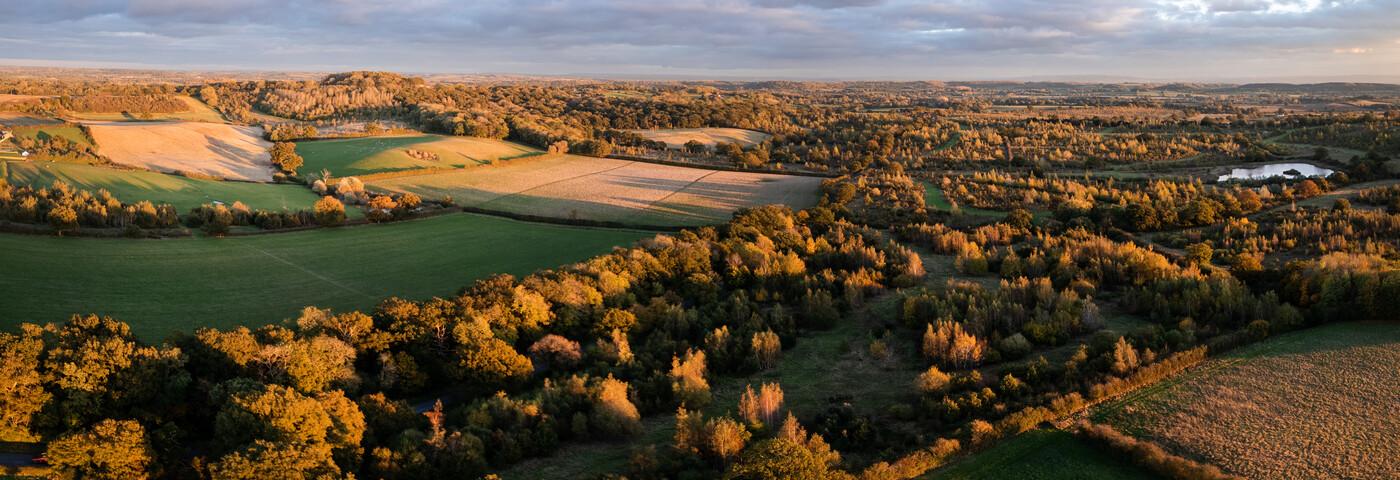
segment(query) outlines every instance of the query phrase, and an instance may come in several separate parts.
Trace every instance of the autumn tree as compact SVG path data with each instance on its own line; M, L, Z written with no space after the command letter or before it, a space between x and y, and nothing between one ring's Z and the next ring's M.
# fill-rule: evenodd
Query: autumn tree
M923 337L922 345L923 353L937 364L963 368L978 364L982 359L986 343L964 330L961 324L945 320L938 322L937 326L928 324Z
M65 479L106 479L119 480L148 478L150 468L154 462L154 453L141 424L132 420L116 420L106 419L85 430L61 436L48 444L45 455L52 470L52 478Z
M519 353L509 344L494 336L486 321L479 319L459 323L452 332L457 345L456 354L458 361L453 375L485 389L495 389L519 382L529 377L533 370L533 366L529 358Z
M948 387L950 380L950 376L940 370L935 366L930 366L927 370L921 373L917 378L915 383L918 390L923 394L930 395L943 392Z
M1114 373L1120 375L1126 374L1137 368L1139 362L1138 353L1131 344L1127 342L1125 338L1119 337L1111 354L1111 368Z
M325 226L333 226L343 224L346 219L346 215L344 206L341 201L332 196L324 196L314 204L314 215L318 224Z
M706 373L705 353L702 351L690 350L685 353L684 358L673 356L672 366L670 373L673 394L679 404L688 408L701 408L710 401L710 387L705 377Z
M270 150L271 158L271 162L283 172L290 175L296 175L297 171L303 164L304 160L296 151L295 144L290 142L276 142Z
M4 378L5 382L0 382L0 439L24 439L33 437L35 433L31 430L36 416L52 396L44 390L42 377L38 369L44 346L42 340L33 336L0 333L0 378Z
M591 423L597 427L604 435L614 437L623 437L633 435L641 431L640 415L637 409L628 397L628 384L609 376L596 387L597 391Z
M751 347L755 362L761 370L767 370L776 366L781 356L781 342L779 336L771 330L754 333L751 339Z
M741 396L739 407L739 414L751 425L758 427L774 425L782 407L783 401L783 391L778 383L763 383L756 394L751 385L746 386L745 392Z

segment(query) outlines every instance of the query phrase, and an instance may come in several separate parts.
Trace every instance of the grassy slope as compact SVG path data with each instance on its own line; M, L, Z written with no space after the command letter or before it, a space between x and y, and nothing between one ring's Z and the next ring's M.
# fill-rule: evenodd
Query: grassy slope
M921 478L932 480L962 480L1011 478L1032 480L1073 479L1150 479L1159 477L1076 438L1069 432L1057 430L1034 430L1007 440L991 448L931 473Z
M215 123L226 123L222 115L201 101L189 96L176 96L190 107L183 112L161 113L154 113L147 118L116 112L75 112L70 115L73 119L83 121L150 121L155 120L188 121Z
M290 210L308 209L319 197L308 189L298 185L281 185L205 180L145 171L132 171L76 164L44 162L7 162L7 181L15 185L49 186L56 180L62 180L75 187L94 191L105 188L121 201L131 204L143 200L174 205L182 213L194 207L217 200L230 204L239 200L255 209L280 210L284 208Z
M636 133L645 138L666 143L672 148L679 148L690 141L697 141L706 145L715 145L719 143L737 143L746 147L755 145L768 139L772 136L766 133L749 130L732 128L679 128L675 129L651 129L631 130L631 132Z
M174 331L191 331L202 326L262 325L293 316L301 307L312 304L341 310L370 308L390 294L412 299L449 294L475 280L497 273L525 274L535 270L579 261L651 234L640 232L533 224L477 215L454 214L400 223L246 237L143 240L0 235L0 261L11 274L0 277L0 326L10 330L21 322L61 321L74 312L97 312L125 320L144 338L155 339Z
M1216 464L1226 471L1248 477L1339 478L1383 478L1400 474L1400 444L1393 443L1393 432L1400 428L1400 419L1389 409L1400 403L1400 372L1394 367L1400 359L1400 325L1392 323L1341 323L1293 332L1236 350L1184 373L1093 409L1093 421L1111 424L1125 433L1151 438L1179 454Z
M522 145L504 141L477 138L430 135L373 137L302 142L297 144L297 151L305 160L302 171L315 172L326 169L339 176L363 175L372 173L434 167L460 167L484 164L494 161L540 154L541 152ZM414 158L405 153L405 148L435 153L440 159L436 162Z
M60 125L48 125L16 126L12 127L13 134L18 137L37 138L58 137L65 138L80 145L92 147L92 143L85 133L79 128L75 126Z

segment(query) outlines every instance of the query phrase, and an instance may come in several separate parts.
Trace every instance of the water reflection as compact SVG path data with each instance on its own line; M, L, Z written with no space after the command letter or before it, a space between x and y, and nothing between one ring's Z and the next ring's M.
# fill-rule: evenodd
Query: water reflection
M1259 180L1274 177L1296 178L1305 177L1325 177L1331 174L1333 170L1305 163L1278 163L1249 168L1235 168L1228 174L1218 177L1219 182L1234 180Z

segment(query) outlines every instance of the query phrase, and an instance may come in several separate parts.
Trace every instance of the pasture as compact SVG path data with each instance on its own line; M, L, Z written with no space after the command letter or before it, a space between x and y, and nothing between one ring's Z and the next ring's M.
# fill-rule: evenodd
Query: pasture
M747 148L772 138L770 134L749 130L733 128L680 128L678 129L651 129L629 130L649 140L666 143L668 148L677 149L683 148L686 143L693 140L708 146L712 146L722 143L736 143Z
M51 123L53 124L32 124L16 125L9 128L15 137L30 138L38 140L46 140L50 138L63 138L82 146L92 146L93 142L78 126L71 124Z
M919 478L926 480L974 480L1000 478L1029 479L1033 480L1154 479L1158 476L1083 441L1064 430L1033 430L1005 440L989 449L964 458Z
M1400 445L1392 435L1400 429L1400 418L1393 410L1400 400L1400 323L1339 323L1293 332L1236 350L1175 377L1093 410L1093 417L1126 433L1150 439L1178 454L1217 465L1228 473L1260 479L1323 478L1400 478Z
M537 224L470 214L452 214L406 222L243 237L146 240L0 235L0 261L11 274L0 277L0 327L12 332L21 322L58 322L75 313L98 313L127 321L140 337L153 341L176 331L190 332L201 327L261 326L292 317L304 306L313 305L339 310L370 309L388 295L417 299L451 294L474 281L498 273L521 274L580 261L651 235L644 232Z
M480 138L432 135L390 136L308 141L297 142L297 151L304 159L303 172L316 172L325 169L338 176L352 176L413 169L463 167L490 164L496 161L538 155L542 152L526 146L506 141ZM410 155L409 150L430 154L428 158Z
M728 172L610 159L556 154L512 161L504 164L439 173L367 181L371 190L415 193L426 199L452 198L459 205L523 214L557 218L605 221L654 226L690 226L725 222L738 208L778 203L804 209L816 203L821 178L744 172Z
M87 124L101 154L119 164L165 172L183 172L226 179L271 182L273 171L268 150L272 144L261 138L261 128L199 122L95 122Z
M231 204L235 201L241 201L253 209L280 210L294 210L309 209L320 197L301 185L214 181L138 170L122 170L105 167L66 163L20 161L6 163L5 180L14 185L49 186L56 180L61 180L74 187L92 191L106 189L124 203L134 203L143 200L174 205L182 213L200 205L217 201ZM348 209L347 214L358 215L359 209Z

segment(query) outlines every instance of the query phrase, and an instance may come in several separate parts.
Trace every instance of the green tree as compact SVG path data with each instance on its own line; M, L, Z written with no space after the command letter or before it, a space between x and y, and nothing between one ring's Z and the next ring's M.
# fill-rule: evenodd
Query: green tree
M1206 265L1210 264L1214 252L1210 245L1203 243L1196 243L1187 246L1185 250L1187 260L1198 265Z
M457 343L456 354L458 361L453 375L485 389L496 389L525 380L533 373L533 365L529 358L519 353L509 344L494 336L488 324L482 319L460 322L453 330L453 336Z

